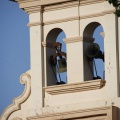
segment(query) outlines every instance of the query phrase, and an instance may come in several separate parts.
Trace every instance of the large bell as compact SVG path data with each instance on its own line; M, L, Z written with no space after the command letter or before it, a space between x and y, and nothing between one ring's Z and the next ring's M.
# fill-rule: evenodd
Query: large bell
M62 58L58 60L58 66L59 64L58 72L60 73L68 71L67 70L67 66L66 59L64 58Z
M96 43L92 43L92 44L88 46L87 51L87 56L91 61L93 58L98 59L98 58L103 60L104 62L104 55L100 49L99 45Z

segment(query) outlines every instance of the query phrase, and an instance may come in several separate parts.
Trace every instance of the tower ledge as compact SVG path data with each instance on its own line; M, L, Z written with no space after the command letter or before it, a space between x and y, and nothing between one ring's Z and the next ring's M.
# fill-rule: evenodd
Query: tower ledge
M18 2L20 6L20 8L23 8L35 6L40 6L45 5L43 6L48 5L55 4L67 2L72 2L77 1L79 0L11 0L17 2ZM87 4L102 2L106 0L83 0L79 2L81 2L81 4Z
M60 85L56 85L47 87L44 87L44 91L47 92L47 93L52 95L65 94L69 93L80 92L92 90L101 89L104 85L105 87L105 80L97 79L99 80L94 80L88 81L77 83L66 84L62 85L64 84Z

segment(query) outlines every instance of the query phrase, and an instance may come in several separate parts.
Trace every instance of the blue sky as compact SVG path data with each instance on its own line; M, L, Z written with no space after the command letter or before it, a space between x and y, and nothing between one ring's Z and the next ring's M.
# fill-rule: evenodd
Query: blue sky
M23 91L24 87L24 85L20 84L19 79L21 74L30 69L30 63L29 54L30 56L29 49L29 29L27 26L28 20L28 16L23 10L19 9L19 7L17 3L8 1L9 0L0 0L0 115L4 109L10 104L12 103L12 99L15 97L19 96Z
M12 99L18 96L23 92L24 86L25 85L20 84L20 75L26 71L30 69L30 51L29 44L30 46L29 35L29 29L27 26L28 21L29 23L28 16L23 10L19 9L19 7L17 3L8 1L9 0L0 0L0 115L6 107L12 103ZM102 28L100 27L97 28L99 29L96 29L94 36L99 44L101 46L103 46L103 40L101 36L100 37L100 32L102 32ZM101 60L97 60L98 75L103 76L102 74L103 72L103 63L101 63ZM59 37L59 39L61 39L65 37L65 34L61 34ZM101 47L101 48L103 51L103 47Z

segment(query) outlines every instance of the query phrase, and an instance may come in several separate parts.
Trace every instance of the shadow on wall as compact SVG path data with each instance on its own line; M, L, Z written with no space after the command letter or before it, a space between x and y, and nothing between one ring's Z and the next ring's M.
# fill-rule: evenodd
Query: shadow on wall
M66 72L60 73L58 73L58 67L57 69L58 63L57 61L57 65L53 67L48 63L50 56L55 54L56 52L56 50L48 47L46 49L46 62L47 66L46 68L47 76L46 83L47 81L47 86L51 85L55 85L60 82L63 81L66 83L67 83L67 79L66 74L67 76ZM62 48L61 51L66 52L66 45L63 41L63 38L66 38L65 34L63 30L59 28L55 28L53 29L49 32L47 36L46 41L49 42L53 43L58 42L62 44ZM59 59L58 56L57 59Z
M104 39L101 34L103 33L103 27L97 22L93 22L89 24L88 24L85 29L83 35L85 37L94 38L94 43L97 43L99 45L100 49L100 50L102 53L103 55L104 51ZM93 75L93 77L97 78L98 75L98 79L100 76L100 78L105 79L105 78L104 63L102 59L93 59L93 64L91 68L91 71Z

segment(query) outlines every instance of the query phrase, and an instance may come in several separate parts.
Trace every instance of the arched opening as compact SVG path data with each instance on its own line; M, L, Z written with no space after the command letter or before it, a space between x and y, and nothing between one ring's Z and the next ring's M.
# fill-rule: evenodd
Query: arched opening
M103 29L101 25L97 27L94 32L93 36L95 39L94 43L96 43L100 46L100 50L101 50L103 54L104 52L104 41L103 36L104 38L103 33ZM97 70L97 74L103 79L105 79L105 74L104 71L105 73L104 69L105 71L104 66L104 62L100 59L95 59L96 66ZM95 69L94 72L95 74Z
M103 37L104 33L103 34L103 29L100 23L96 22L91 22L93 23L88 24L85 29L83 33L83 36L86 37L90 38L94 38L94 42L92 43L90 44L92 44L90 49L86 51L87 53L91 50L93 53L93 49L95 52L95 48L94 50L93 47L93 43L95 43L94 45L96 46L96 42L98 46L97 45L97 49L98 47L101 49L97 50L97 54L94 54L92 53L93 55L91 60L88 60L89 64L90 62L89 66L93 75L93 79L97 79L102 78L100 79L105 79L104 68L104 41Z
M66 46L64 42L63 41L64 38L66 38L66 36L63 30L59 28L55 28L51 30L48 34L46 38L46 42L49 44L51 44L50 46L52 47L46 47L46 86L61 84L63 84L67 82L66 72L59 72L59 70L60 66L58 62L60 58L58 55L56 58L56 63L53 67L50 62L50 57L55 55L57 52L57 51L53 46L55 42L59 42L62 47L61 46L58 46L58 50L61 47L61 52L67 53L66 52ZM61 57L64 58L66 60L64 56Z

